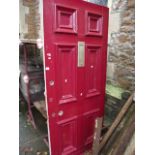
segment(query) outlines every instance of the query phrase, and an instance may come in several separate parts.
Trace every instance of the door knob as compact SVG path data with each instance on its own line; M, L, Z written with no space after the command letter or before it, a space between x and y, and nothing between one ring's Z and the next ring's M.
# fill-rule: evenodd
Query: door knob
M60 110L58 113L58 116L63 116L64 112L65 111Z

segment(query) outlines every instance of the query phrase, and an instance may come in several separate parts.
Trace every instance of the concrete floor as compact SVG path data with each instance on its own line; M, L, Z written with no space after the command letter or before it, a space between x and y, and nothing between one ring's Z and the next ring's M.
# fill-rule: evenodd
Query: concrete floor
M34 129L30 123L29 122L27 118L26 110L27 112L26 103L25 105L23 101L20 101L19 114L19 153L20 151L19 155L49 155L49 150L45 143L44 144L43 138L44 136L47 132L47 130L44 118L40 115L40 113L35 110L33 110L35 118L37 123L38 129Z

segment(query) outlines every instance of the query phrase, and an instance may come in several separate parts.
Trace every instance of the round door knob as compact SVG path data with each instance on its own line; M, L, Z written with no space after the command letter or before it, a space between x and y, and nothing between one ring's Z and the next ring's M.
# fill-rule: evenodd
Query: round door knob
M61 109L58 113L58 116L63 116L64 113Z

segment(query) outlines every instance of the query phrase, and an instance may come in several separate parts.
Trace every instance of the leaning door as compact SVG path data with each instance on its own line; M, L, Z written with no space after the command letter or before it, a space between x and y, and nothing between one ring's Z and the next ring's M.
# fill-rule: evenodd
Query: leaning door
M82 154L85 150L91 148L93 137L94 121L96 117L103 116L104 112L105 80L106 82L106 63L108 23L108 8L77 0L44 0L44 16L43 14L44 22L44 49L46 92L46 97L48 112L49 139L50 143L50 150L53 155L69 154L76 155Z

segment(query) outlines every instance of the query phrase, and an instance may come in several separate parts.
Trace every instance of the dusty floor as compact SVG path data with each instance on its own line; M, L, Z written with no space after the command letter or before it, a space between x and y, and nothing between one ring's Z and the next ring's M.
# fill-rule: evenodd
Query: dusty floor
M47 130L44 122L45 122L44 118L36 111L34 111L34 115L36 119L37 123L37 127L38 125L39 129L35 130L31 125L28 120L26 114L27 109L25 104L23 103L21 104L22 100L20 103L19 114L19 149L19 155L49 155L49 150L45 143L44 144L43 138Z

